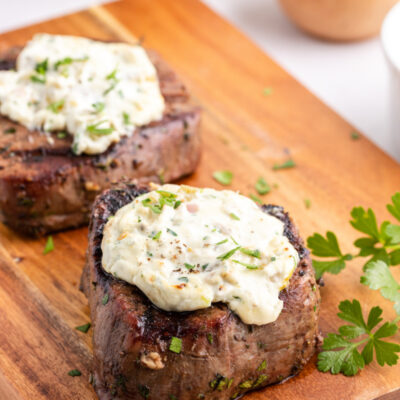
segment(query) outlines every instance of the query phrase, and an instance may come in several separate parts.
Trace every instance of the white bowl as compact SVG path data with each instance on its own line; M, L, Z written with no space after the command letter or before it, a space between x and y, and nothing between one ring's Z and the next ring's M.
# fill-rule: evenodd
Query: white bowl
M386 58L388 61L390 72L389 92L390 100L390 138L393 151L392 153L399 162L400 160L400 2L393 7L384 20L381 31L381 39Z

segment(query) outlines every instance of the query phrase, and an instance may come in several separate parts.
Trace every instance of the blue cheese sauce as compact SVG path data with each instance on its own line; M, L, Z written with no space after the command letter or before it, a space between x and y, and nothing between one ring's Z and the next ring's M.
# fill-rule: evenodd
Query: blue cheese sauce
M136 286L158 307L167 311L188 311L206 308L215 302L224 302L240 317L244 323L261 325L276 321L284 304L279 298L279 292L288 285L289 280L299 261L299 255L284 234L284 224L276 218L262 211L251 199L229 190L220 191L168 184L138 197L131 203L121 208L105 225L102 246L103 255L102 264L105 270L116 277Z
M37 34L18 55L16 71L0 71L0 114L20 123L31 130L56 131L67 131L74 136L72 148L75 154L96 154L104 152L112 143L120 141L122 136L131 135L136 127L161 119L165 107L164 100L161 94L156 71L142 46L119 43L104 43L79 37L43 34Z

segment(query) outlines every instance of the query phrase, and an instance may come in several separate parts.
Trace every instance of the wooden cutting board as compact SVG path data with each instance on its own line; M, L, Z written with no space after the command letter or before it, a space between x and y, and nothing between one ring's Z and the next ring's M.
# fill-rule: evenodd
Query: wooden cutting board
M364 137L357 140L351 140L352 127L304 88L237 30L196 0L175 1L161 0L128 0L92 9L5 34L0 36L0 48L23 44L36 32L83 35L100 39L134 41L138 37L144 38L145 45L158 50L187 83L195 99L203 108L203 156L198 171L183 182L194 185L221 188L211 177L215 169L231 169L235 175L232 187L248 194L254 192L253 186L259 175L278 186L262 200L283 205L291 213L304 236L330 229L339 234L344 250L350 250L355 234L348 223L350 209L357 204L374 208L380 220L389 217L384 207L392 194L400 188L400 166ZM54 235L55 251L43 256L45 239L31 240L19 237L5 227L0 225L0 399L96 399L88 380L91 366L91 336L77 331L73 327L89 322L89 312L86 300L77 288L85 256L87 228ZM400 366L380 368L375 363L353 378L319 373L313 359L299 376L284 383L247 396L248 400L315 400L373 399L400 388ZM364 308L380 303L386 318L394 317L390 303L359 283L361 264L355 261L340 276L326 276L326 285L322 290L321 330L325 332L337 329L340 321L336 316L338 302L348 298L359 298ZM289 153L298 166L290 170L272 171L272 164L288 159ZM74 367L82 371L82 376L73 378L66 373ZM307 210L303 202L306 198L311 200L312 207ZM400 395L394 392L387 399L399 399ZM262 93L267 86L273 92L267 96Z

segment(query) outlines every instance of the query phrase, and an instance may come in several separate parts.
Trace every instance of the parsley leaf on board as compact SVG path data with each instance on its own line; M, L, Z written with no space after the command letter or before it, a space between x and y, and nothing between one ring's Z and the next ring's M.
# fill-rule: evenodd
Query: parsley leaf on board
M213 177L216 181L222 185L226 185L224 186L230 185L233 179L233 173L230 171L226 170L222 170L220 171L216 171L213 173Z
M360 282L374 290L380 290L381 295L385 298L395 303L394 307L397 314L400 315L400 285L394 278L387 264L380 260L378 261L374 261L367 263L364 269L365 274L360 278Z
M313 266L315 270L317 280L326 272L334 274L338 274L341 270L345 268L345 261L351 260L354 257L350 254L343 254L340 249L336 235L332 232L328 231L325 238L321 235L317 233L307 239L307 246L310 248L313 255L326 258L333 258L333 259L326 261L313 260Z
M255 185L255 188L257 192L261 195L263 195L269 193L271 190L271 188L264 178L260 177L257 181Z
M379 365L396 365L398 358L398 354L400 351L400 345L395 343L387 342L380 339L392 336L397 332L398 328L396 324L391 322L386 322L373 332L373 329L377 327L382 320L381 315L383 310L379 307L373 307L370 311L368 316L367 323L364 319L359 301L355 300L352 301L346 300L340 303L338 316L343 320L350 323L350 325L344 325L339 328L339 334L334 334L330 333L325 339L323 345L323 351L318 356L318 369L323 372L329 371L333 374L337 374L341 371L345 376L350 376L354 375L366 365L370 363L373 359L374 352ZM360 348L363 344L364 346L360 354ZM357 338L361 340L353 341Z
M393 196L392 197L392 204L388 204L387 207L388 211L399 221L400 221L400 192L398 192Z

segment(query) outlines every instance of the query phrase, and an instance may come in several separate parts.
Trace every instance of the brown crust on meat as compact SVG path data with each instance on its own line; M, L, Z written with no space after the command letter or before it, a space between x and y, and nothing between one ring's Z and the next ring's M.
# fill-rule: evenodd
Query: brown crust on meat
M162 311L155 307L139 289L113 277L103 270L101 244L104 226L108 218L120 208L148 190L127 184L121 184L97 197L93 208L89 231L89 243L86 265L82 276L81 285L89 301L94 328L93 335L95 389L100 399L142 399L144 393L149 400L169 400L171 395L181 400L204 399L228 400L239 397L248 391L278 382L299 372L314 353L319 339L318 321L320 297L309 255L291 220L280 206L263 206L263 210L275 216L284 222L286 235L299 253L301 259L286 289L281 292L280 297L284 302L284 308L277 321L263 326L245 325L225 304L217 303L206 309L179 313ZM156 370L150 369L140 361L143 356L152 353L158 353L164 367ZM182 351L179 355L168 350L172 336L182 338ZM259 369L265 359L266 369ZM109 300L103 305L104 296Z
M46 135L37 131L31 131L5 117L0 116L0 217L7 225L20 232L30 235L42 235L52 231L76 227L88 223L91 205L96 195L110 186L112 182L124 178L140 183L165 181L170 182L193 172L199 162L200 152L200 109L192 104L185 86L167 64L155 52L147 51L156 68L162 93L166 103L166 109L162 120L140 128L130 137L126 137L103 153L95 156L75 156L71 150L72 137L59 138L56 132L50 134L52 145ZM0 69L8 69L14 66L18 48L0 56ZM12 128L14 133L7 133Z

